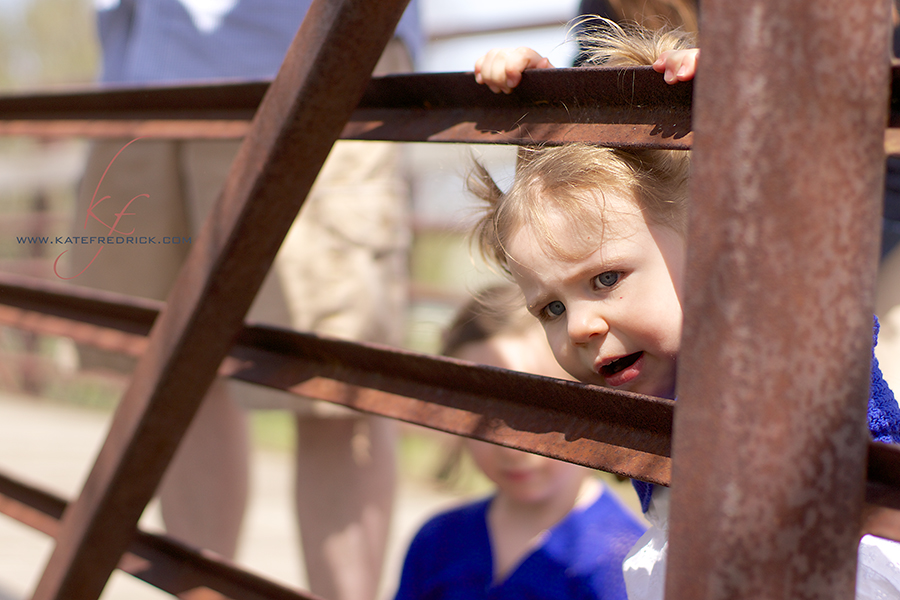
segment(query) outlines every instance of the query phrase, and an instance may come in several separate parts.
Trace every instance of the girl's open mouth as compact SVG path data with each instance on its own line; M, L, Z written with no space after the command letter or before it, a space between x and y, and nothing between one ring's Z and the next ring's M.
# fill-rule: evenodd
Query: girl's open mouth
M601 367L600 374L606 377L612 376L631 366L640 359L644 352L637 352L621 358Z

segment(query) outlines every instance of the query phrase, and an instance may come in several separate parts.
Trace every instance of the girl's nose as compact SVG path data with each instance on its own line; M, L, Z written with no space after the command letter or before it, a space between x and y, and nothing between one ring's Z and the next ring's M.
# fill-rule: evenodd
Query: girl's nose
M504 468L524 468L529 466L536 462L540 462L541 457L537 455L506 447L500 446L495 446L495 456L498 463Z
M594 302L583 302L567 308L567 318L568 334L573 344L586 344L593 336L604 336L609 330L608 324Z

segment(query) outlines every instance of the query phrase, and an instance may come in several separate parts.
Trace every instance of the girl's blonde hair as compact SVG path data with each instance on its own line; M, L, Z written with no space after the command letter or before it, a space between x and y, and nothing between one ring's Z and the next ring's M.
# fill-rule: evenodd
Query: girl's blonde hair
M483 256L508 271L508 242L521 228L528 227L540 242L559 254L563 245L551 233L548 212L570 216L571 225L565 235L585 239L589 235L602 232L609 216L604 201L605 194L634 200L649 220L683 233L686 229L689 169L689 153L685 151L644 149L628 150L575 143L556 147L520 148L514 181L508 192L503 192L482 165L476 163L468 181L468 190L484 202L482 214L476 224L473 236ZM665 50L691 47L692 36L682 31L667 29L652 31L636 26L622 26L603 19L604 26L591 29L592 61L618 67L649 65Z
M696 34L681 27L664 26L651 29L629 20L620 23L600 17L586 17L576 35L578 42L584 53L584 66L598 65L620 67L649 66L665 51L692 48L696 47Z
M651 30L659 29L665 27L677 27L693 33L698 31L698 5L697 0L607 0L610 7L618 16L617 21L622 22L633 22Z

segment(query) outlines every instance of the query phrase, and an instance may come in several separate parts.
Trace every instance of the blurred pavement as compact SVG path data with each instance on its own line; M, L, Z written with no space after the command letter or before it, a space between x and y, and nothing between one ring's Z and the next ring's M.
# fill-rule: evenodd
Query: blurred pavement
M0 472L70 499L78 493L104 440L111 415L98 411L56 404L29 397L0 393ZM289 586L304 588L305 584L291 503L291 461L288 453L257 451L253 454L251 500L236 561L249 570ZM25 600L29 598L53 548L51 539L4 515L0 515L0 600ZM390 598L394 591L405 551L411 537L428 516L463 499L401 480L382 586L382 598ZM159 600L173 597L116 570L102 595L101 600ZM159 532L161 522L156 503L152 501L142 519L141 528Z

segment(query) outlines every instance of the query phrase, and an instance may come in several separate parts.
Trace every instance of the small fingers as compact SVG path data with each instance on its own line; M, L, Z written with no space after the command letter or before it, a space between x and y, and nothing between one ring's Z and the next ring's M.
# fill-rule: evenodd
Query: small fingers
M511 76L507 74L508 66L511 60L512 49L506 48L497 48L482 56L475 65L475 80L487 86L496 94L502 92L506 94L519 83L515 73Z
M695 77L699 55L699 48L694 51L686 52L683 57L683 61L675 74L676 79L679 81L687 81L692 79Z
M507 94L520 83L523 70L530 68L551 68L550 61L530 48L521 47L513 49L505 48L492 50L477 60L475 66L475 78L478 83L487 85L494 93L502 92Z
M675 50L663 52L657 60L652 65L656 71L664 73L664 79L666 83L673 84L679 81L688 81L695 77L699 53L699 49L695 49Z

